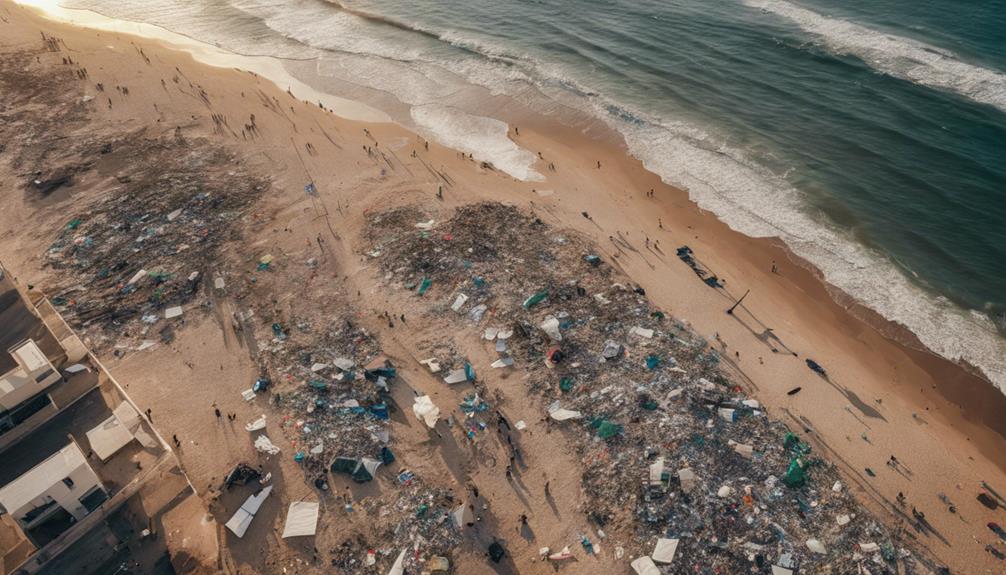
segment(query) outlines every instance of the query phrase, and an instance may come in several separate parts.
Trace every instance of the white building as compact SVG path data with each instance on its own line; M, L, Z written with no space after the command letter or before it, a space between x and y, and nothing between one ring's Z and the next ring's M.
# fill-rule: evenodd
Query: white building
M107 492L76 443L71 443L0 489L0 507L14 518L24 531L28 532L50 520L69 522L78 521L95 509L107 498Z
M0 375L0 410L15 410L19 405L35 396L63 378L34 340L29 339L21 342L7 350L16 363L16 367L4 374Z

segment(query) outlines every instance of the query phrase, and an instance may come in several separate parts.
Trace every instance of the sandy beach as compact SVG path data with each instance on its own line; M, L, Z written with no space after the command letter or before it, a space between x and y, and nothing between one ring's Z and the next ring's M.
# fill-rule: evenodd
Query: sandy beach
M257 306L259 317L351 317L379 339L409 385L445 405L459 405L465 393L443 385L416 361L444 325L383 320L379 315L419 317L419 304L383 289L378 268L365 256L367 216L390 207L416 205L441 214L479 201L497 201L525 209L556 229L571 230L596 245L602 258L645 290L649 300L705 337L755 398L838 468L863 505L957 573L1000 573L1004 565L983 549L996 538L985 525L1003 518L974 500L982 482L1006 494L1006 397L981 377L921 349L909 334L859 306L822 282L820 274L776 240L746 238L694 205L685 191L668 186L629 155L614 134L597 127L569 127L532 115L511 126L510 137L518 146L541 155L536 168L545 181L521 181L380 119L378 111L269 78L270 68L242 69L240 58L201 63L168 41L67 25L5 0L0 3L0 53L30 54L35 66L53 71L50 84L17 87L34 114L61 113L84 101L86 116L60 115L96 143L180 138L227 150L234 166L269 183L268 191L253 200L253 216L237 222L238 237L223 243L216 269L230 274L213 310L190 309L174 340L143 351L117 348L111 339L89 341L139 406L152 408L152 421L164 437L179 437L178 458L219 524L234 495L218 492L219 480L237 463L257 456L242 426L269 407L243 401L240 394L258 377L259 365L232 315L239 306ZM5 208L0 213L0 260L21 282L46 292L78 281L47 264L46 251L84 198L100 197L130 166L83 159L66 197L39 200L28 186L36 170L49 170L42 152L22 164L19 150L52 145L52 164L67 162L63 142L23 142L21 130L1 127L0 176ZM525 480L535 533L570 542L588 530L576 454L542 423L541 409L513 376L489 383L513 418L528 421ZM287 447L274 461L277 492L259 521L242 541L217 528L221 554L194 549L206 573L328 572L310 545L280 539L274 532L288 502L310 497L312 491ZM482 465L463 445L452 450L431 446L425 429L410 415L395 423L399 459L414 470L461 494L469 482L479 485L501 530L511 535L523 508L498 469ZM319 266L250 285L241 271L267 252L285 263L316 258ZM539 543L518 540L509 547L519 573L550 573L552 566L538 561ZM339 545L345 525L367 530L367 519L332 506L344 524L325 525L314 547ZM674 253L685 244L725 288L710 289ZM567 573L628 572L626 564L607 552ZM483 572L484 556L470 549L462 551L458 573ZM914 532L907 508L923 510L937 535ZM368 496L346 480L331 487L358 501ZM0 70L0 95L21 80L8 68ZM549 481L559 515L549 513L543 482ZM827 369L827 380L807 368L808 357ZM223 160L206 171L223 178L229 169ZM213 416L214 406L237 417L234 424ZM59 50L46 52L43 37L59 38ZM199 541L179 539L174 548L198 548ZM487 361L486 352L472 346L469 355ZM304 193L307 182L316 182L317 196ZM895 503L899 491L908 499L906 508ZM952 500L956 513L949 512L940 494ZM901 463L897 469L885 464L892 455ZM85 69L69 82L66 72ZM725 311L747 294L731 315Z

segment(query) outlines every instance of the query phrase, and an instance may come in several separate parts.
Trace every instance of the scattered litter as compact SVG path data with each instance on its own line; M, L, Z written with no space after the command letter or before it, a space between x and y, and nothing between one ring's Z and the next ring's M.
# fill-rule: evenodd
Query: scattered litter
M181 306L174 306L165 309L165 319L172 319L180 316L183 314L183 310Z

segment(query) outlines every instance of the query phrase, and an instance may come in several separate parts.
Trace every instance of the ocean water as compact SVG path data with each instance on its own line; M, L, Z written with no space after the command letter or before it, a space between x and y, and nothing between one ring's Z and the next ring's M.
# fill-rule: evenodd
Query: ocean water
M693 199L738 230L752 236L780 236L798 254L816 264L831 283L882 315L911 329L933 352L977 366L1006 393L1006 106L1006 0L500 0L491 2L360 0L60 0L62 6L91 9L109 16L154 24L239 53L275 56L297 79L340 96L363 99L426 136L475 154L516 178L535 180L534 155L506 139L506 122L528 110L582 126L600 122L621 134L631 153L667 181L686 188Z

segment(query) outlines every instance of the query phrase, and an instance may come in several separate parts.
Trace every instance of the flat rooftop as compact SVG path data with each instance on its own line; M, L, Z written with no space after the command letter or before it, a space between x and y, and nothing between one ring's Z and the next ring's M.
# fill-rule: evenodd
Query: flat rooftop
M32 339L50 360L60 356L63 352L58 342L38 316L34 314L29 305L21 296L10 277L0 269L0 299L0 328L0 375L18 367L12 356L6 350L25 339Z
M139 472L133 461L139 461L145 465L152 464L164 451L159 448L148 450L143 448L135 439L104 463L91 453L91 448L86 433L113 415L111 404L118 405L121 401L117 393L106 383L88 393L33 432L29 440L18 442L3 453L0 468L0 486L6 485L45 460L70 442L70 435L78 443L88 462L107 487L119 487L131 481ZM143 422L142 428L151 434L149 426Z

